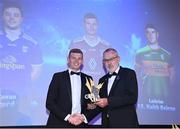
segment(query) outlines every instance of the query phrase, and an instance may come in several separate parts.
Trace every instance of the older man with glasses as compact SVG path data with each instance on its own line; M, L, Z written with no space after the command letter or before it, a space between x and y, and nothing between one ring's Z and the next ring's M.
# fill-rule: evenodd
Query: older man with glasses
M138 97L138 89L136 76L135 71L128 68L124 68L119 65L120 59L120 58L117 51L113 48L109 48L104 51L103 56L103 62L108 72L106 75L101 78L100 77L99 83L103 83L103 85L101 89L100 90L100 97L101 97L95 104L99 106L94 110L97 110L102 111L102 123L103 127L138 127L138 120L136 110L136 105Z

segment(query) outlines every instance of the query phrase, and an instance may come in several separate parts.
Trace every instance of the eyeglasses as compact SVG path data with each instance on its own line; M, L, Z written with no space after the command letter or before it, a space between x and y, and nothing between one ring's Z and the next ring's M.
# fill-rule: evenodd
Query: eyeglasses
M103 59L103 62L106 62L111 61L117 58L119 56L114 56L116 57L113 57L109 59Z

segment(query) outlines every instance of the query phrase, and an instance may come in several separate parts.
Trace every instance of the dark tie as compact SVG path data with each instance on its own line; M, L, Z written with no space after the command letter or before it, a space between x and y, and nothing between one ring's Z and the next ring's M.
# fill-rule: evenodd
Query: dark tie
M80 75L80 72L77 72L71 71L70 75L75 75L73 74Z
M108 73L108 77L111 78L112 76L116 76L118 74L115 72L111 73L113 74Z

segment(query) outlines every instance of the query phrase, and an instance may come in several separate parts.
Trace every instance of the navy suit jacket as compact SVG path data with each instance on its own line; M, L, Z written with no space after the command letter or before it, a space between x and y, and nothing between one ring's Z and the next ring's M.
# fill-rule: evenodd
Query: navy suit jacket
M70 77L68 70L65 71L57 73L54 74L50 84L47 96L46 105L46 106L49 111L49 117L47 122L47 126L50 127L74 127L66 121L64 121L65 117L69 114L71 114L72 104L71 88ZM86 76L89 80L90 77L92 80L92 77L87 75L83 73L81 73L81 113L85 115L89 119L88 113L86 114L88 99L87 101L84 97L84 95L89 93L89 91L87 87L85 86L86 80Z
M99 81L99 83L105 82L100 91L100 97L103 98L108 98L108 101L109 105L102 110L102 123L104 127L138 127L138 121L136 111L136 105L138 97L138 89L136 76L135 71L127 68L120 67L120 69L117 76L116 77L111 88L109 95L108 95L107 91L108 79L108 74L102 77Z

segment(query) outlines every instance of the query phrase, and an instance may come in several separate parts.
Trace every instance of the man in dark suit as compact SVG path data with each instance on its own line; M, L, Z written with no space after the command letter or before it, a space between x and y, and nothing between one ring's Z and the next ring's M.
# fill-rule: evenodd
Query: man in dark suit
M100 97L101 97L96 103L98 106L102 108L102 125L105 127L138 127L138 121L136 111L136 106L138 95L138 91L136 75L134 71L130 69L121 67L119 64L120 60L120 58L117 51L113 48L109 48L104 51L103 56L103 61L106 68L108 72L108 74L107 74L101 78L100 77L99 83L104 83L104 84L100 90Z
M86 78L88 79L93 78L79 71L83 63L83 54L81 50L79 49L71 49L69 53L68 60L68 70L54 74L50 84L47 96L46 105L46 106L50 113L49 116L47 123L48 128L49 127L86 127L87 119L89 120L89 116L87 112L86 113L87 107L87 103L84 97L85 95L89 93L88 88L85 86L86 82Z

